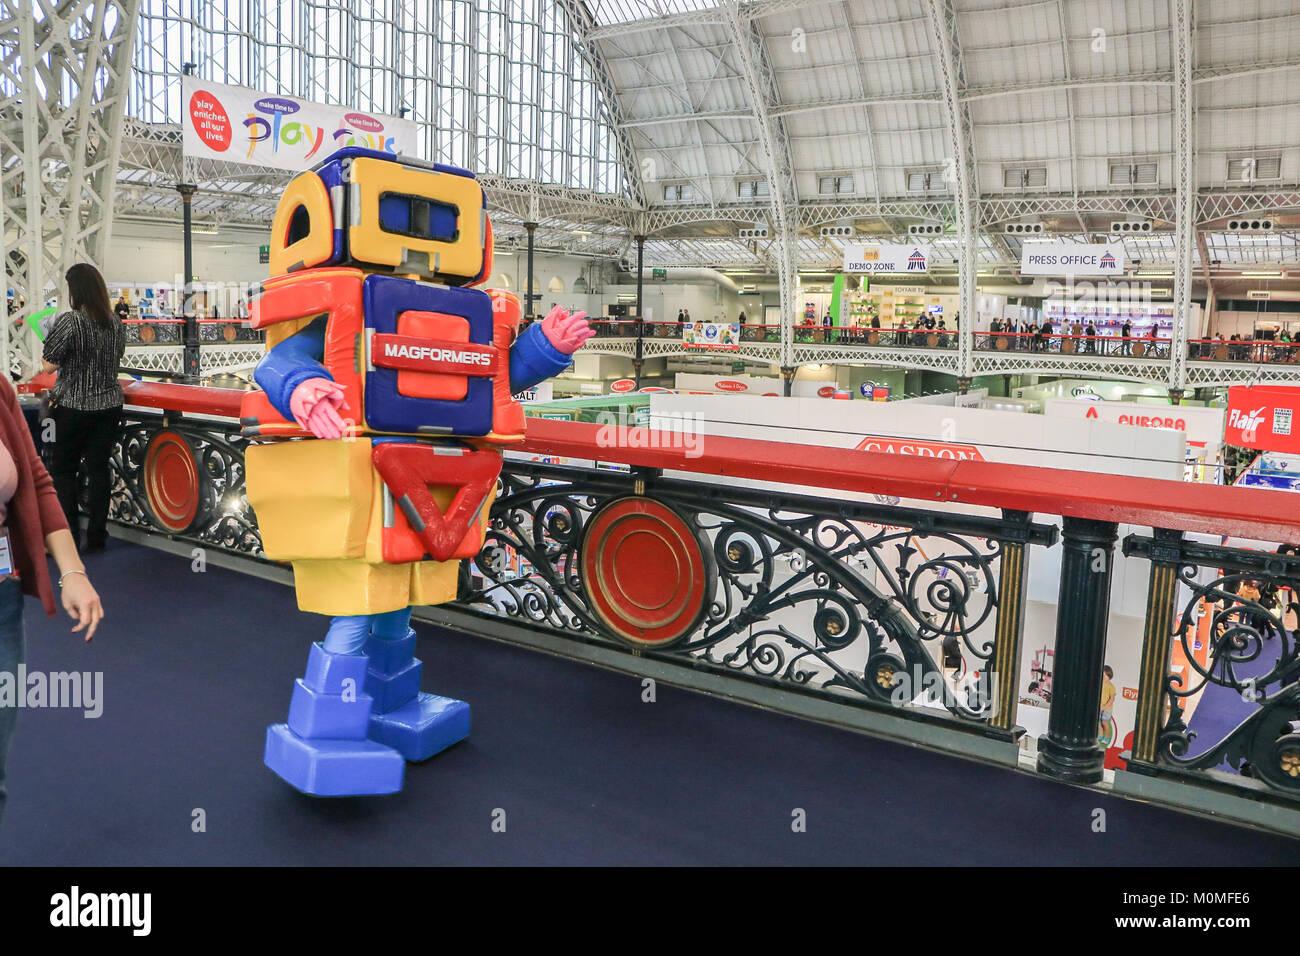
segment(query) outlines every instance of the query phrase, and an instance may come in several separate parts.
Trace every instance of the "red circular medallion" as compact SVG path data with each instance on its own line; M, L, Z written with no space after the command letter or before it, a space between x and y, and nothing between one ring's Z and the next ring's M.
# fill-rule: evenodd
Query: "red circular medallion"
M590 605L604 623L619 636L633 644L666 648L689 635L696 627L706 607L716 574L709 555L684 519L667 506L642 496L617 499L596 512L586 530L580 556L582 580Z
M147 501L154 518L163 529L175 533L183 532L191 526L199 510L200 492L198 469L190 447L183 436L173 431L162 431L155 435L148 447L144 463L144 482Z

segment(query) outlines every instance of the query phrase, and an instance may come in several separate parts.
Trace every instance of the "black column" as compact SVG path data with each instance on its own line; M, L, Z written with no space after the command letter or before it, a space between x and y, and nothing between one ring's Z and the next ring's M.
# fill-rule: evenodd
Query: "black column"
M181 302L182 316L184 320L183 337L183 373L186 381L197 383L200 379L200 343L197 321L192 308L193 275L192 236L192 199L197 189L196 185L181 183L175 187L182 197L183 205L183 235L184 283Z
M636 315L636 338L634 358L634 377L638 389L641 385L641 374L643 366L643 345L644 327L643 304L643 260L645 235L636 235L635 239L637 247Z
M1117 530L1117 523L1065 517L1064 522L1051 706L1047 735L1038 741L1037 769L1045 774L1081 784L1101 781L1104 755L1098 743L1102 673L1106 643L1112 571Z
M525 221L524 225L527 231L527 275L525 284L526 292L526 299L524 307L524 314L527 319L534 317L533 281L534 267L534 234L538 223Z

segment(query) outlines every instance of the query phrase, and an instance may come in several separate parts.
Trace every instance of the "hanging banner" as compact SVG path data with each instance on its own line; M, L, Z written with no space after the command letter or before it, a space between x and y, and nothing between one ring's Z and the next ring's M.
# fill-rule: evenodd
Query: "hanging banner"
M927 274L930 257L930 246L921 244L903 244L882 243L869 245L845 245L843 271L847 273L906 273Z
M738 350L740 341L740 327L738 323L697 322L683 324L683 346L690 348L717 350Z
M289 96L271 95L247 88L205 81L186 75L182 77L183 151L185 156L251 164L294 172L308 169L341 147L356 146L403 155L417 156L418 128L414 121L317 103Z
M1287 454L1300 454L1300 387L1274 386L1234 386L1229 389L1224 441L1231 445Z
M1020 274L1062 276L1083 275L1096 276L1101 275L1120 276L1124 275L1125 261L1123 243L1088 244L1065 242L1027 242L1023 244Z

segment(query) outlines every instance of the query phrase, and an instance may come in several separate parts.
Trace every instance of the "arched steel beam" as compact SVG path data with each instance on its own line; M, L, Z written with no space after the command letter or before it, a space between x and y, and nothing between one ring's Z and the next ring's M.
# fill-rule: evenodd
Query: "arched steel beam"
M979 196L969 106L960 99L964 84L956 13L952 0L927 0L926 9L931 28L932 52L942 93L942 111L948 139L949 153L945 175L951 183L954 194L955 228L961 250L958 265L960 316L958 360L959 376L971 376L973 332L976 309L976 263L978 248L975 233L979 217L976 200Z
M625 168L632 197L638 206L645 207L647 200L635 152L626 131L617 91L604 60L591 36L596 25L586 5L578 0L558 0L569 21L581 56L585 59L600 90L612 133L616 140L620 156Z
M782 365L789 365L792 358L792 324L797 308L797 273L794 261L795 231L797 227L798 194L794 179L791 152L783 121L770 113L779 100L774 72L766 51L764 35L756 23L744 11L739 0L728 0L724 7L728 23L734 36L741 77L746 87L768 172L770 204L775 234L773 241L781 300L781 319Z

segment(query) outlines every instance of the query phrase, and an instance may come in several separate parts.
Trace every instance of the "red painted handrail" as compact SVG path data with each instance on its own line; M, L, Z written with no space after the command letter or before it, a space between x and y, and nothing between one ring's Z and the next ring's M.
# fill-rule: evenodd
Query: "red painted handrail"
M616 461L630 465L934 501L951 502L1283 542L1300 542L1300 508L1283 492L1000 463L921 458L847 449L822 449L814 456L807 445L713 436L697 436L699 457L688 457L678 435L675 447L653 447L671 443L674 433L639 429L620 430L614 441L597 441L601 425L530 418L522 450L537 454Z
M731 437L699 436L690 456L679 434L648 429L619 429L601 432L611 426L529 418L526 441L514 448L527 453L626 463L633 466L864 493L871 493L939 503L958 503L1290 543L1300 542L1300 511L1290 493L1001 463L922 458ZM129 405L188 411L237 419L243 390L133 381L123 383Z
M126 405L146 407L224 417L238 420L242 399L245 394L242 390L134 380L122 380Z

